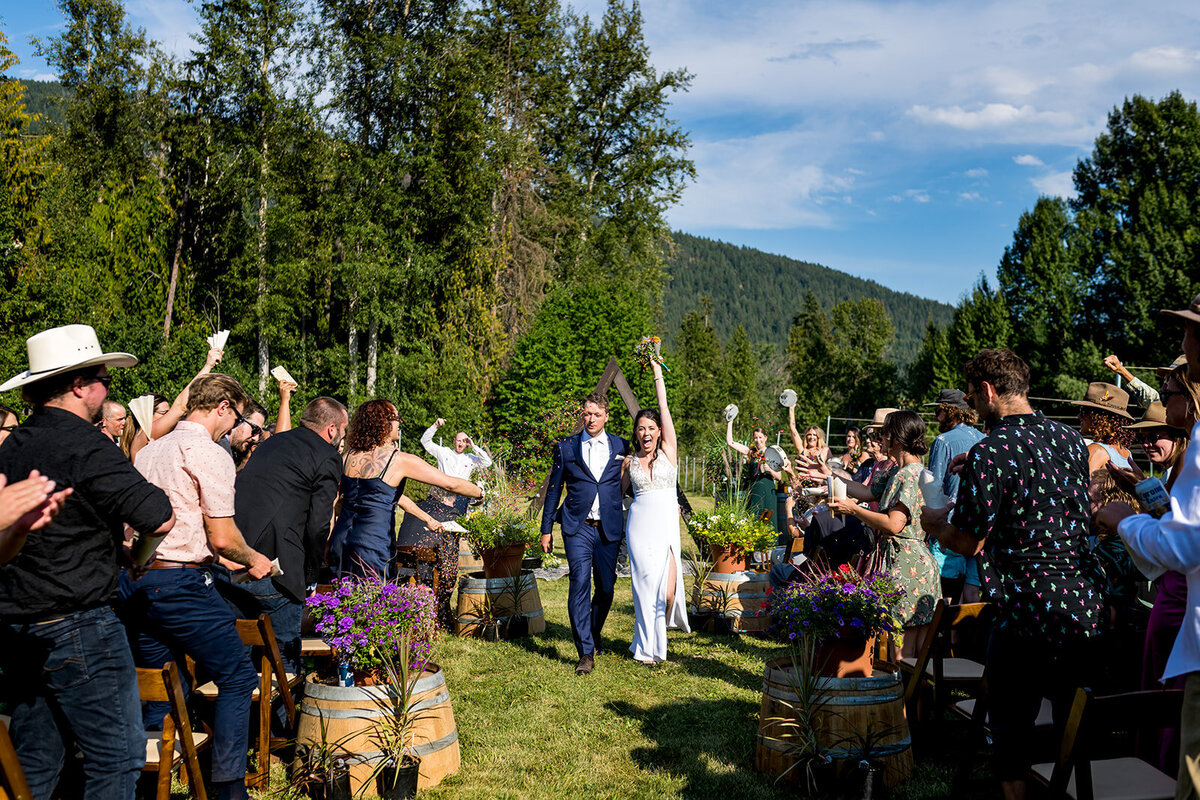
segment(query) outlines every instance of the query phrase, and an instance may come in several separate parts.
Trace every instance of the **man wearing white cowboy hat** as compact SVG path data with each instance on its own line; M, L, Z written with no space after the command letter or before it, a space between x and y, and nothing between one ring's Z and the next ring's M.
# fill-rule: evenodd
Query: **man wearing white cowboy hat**
M0 665L13 693L11 733L35 799L48 798L56 785L69 741L75 741L82 756L85 785L82 797L132 799L146 753L135 668L124 627L113 610L125 522L145 533L167 533L176 521L166 494L146 481L95 426L110 382L107 368L137 364L134 355L104 352L91 326L71 325L45 330L27 340L29 369L0 385L0 392L20 387L34 413L0 445L0 473L18 480L36 470L70 492L58 516L38 532L30 533L10 561L0 566Z

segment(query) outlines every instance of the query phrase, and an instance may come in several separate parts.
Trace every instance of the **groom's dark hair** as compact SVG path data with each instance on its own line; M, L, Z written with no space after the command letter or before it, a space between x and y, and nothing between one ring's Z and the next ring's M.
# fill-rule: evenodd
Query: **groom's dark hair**
M587 395L582 402L582 406L591 403L607 411L609 403L606 394L597 392L594 392Z

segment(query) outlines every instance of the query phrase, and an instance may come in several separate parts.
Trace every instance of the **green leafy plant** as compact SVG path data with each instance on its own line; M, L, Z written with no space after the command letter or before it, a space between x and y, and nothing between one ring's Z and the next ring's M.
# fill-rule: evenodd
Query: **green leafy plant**
M791 643L788 654L791 669L784 671L795 701L776 698L777 702L788 710L788 714L768 717L762 720L761 735L764 739L779 744L784 752L797 760L776 779L782 780L795 769L804 770L803 780L807 796L814 796L818 789L816 768L832 763L822 742L826 732L826 719L823 709L830 697L821 691L821 665L817 664L817 641L810 636Z
M494 465L487 489L487 497L481 505L457 521L466 531L463 536L478 555L486 550L501 549L517 545L528 546L540 540L540 530L535 517L535 510L530 508L528 498L532 486L513 481L503 468Z
M695 538L702 539L711 546L739 549L748 552L773 548L778 535L773 526L761 519L740 501L723 504L710 511L694 511L687 523L689 533Z
M411 657L411 631L401 635L401 640L394 651L384 651L381 655L383 677L382 695L374 697L373 701L380 713L368 737L381 755L363 789L369 787L374 779L390 764L397 767L419 762L419 758L412 755L411 750L417 723L425 712L414 708L415 686L422 672Z

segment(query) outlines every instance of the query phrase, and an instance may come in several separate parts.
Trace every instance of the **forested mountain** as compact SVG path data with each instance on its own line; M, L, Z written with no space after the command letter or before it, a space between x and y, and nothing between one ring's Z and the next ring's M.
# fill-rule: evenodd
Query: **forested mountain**
M25 109L27 114L38 117L29 127L29 132L36 135L42 133L54 125L63 123L65 103L69 98L69 91L56 81L23 80ZM0 75L0 80L7 79Z
M721 340L727 340L740 323L751 341L769 343L781 351L787 343L789 330L809 291L823 309L829 309L841 301L869 298L881 300L892 320L896 337L887 353L898 365L906 365L915 358L930 320L941 326L949 325L954 309L949 305L889 289L877 283L823 266L675 231L675 253L667 260L671 278L663 300L667 335L674 338L688 312L698 310L703 296L712 299L711 323Z

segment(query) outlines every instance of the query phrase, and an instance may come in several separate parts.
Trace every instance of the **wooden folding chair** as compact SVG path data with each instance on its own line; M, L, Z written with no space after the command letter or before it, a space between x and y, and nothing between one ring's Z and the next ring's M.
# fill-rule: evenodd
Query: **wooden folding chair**
M264 613L256 620L237 620L237 630L244 644L256 649L259 654L258 676L259 684L251 697L258 705L258 735L255 747L257 767L246 783L252 787L267 787L269 782L270 751L285 747L290 740L285 737L272 737L270 733L273 701L278 696L283 702L289 730L294 730L296 722L296 709L292 691L303 681L303 676L286 673L269 616ZM215 683L209 682L196 689L196 693L211 701L220 694Z
M19 762L14 745L9 735L7 721L7 717L0 725L0 783L3 789L3 793L7 800L33 800L33 796L22 768Z
M1078 800L1173 800L1177 781L1149 764L1129 754L1133 752L1136 731L1178 726L1180 718L1184 692L1180 690L1149 690L1106 696L1095 696L1090 689L1081 688L1077 692L1064 730L1057 762L1033 765L1030 778L1047 788L1051 797L1066 797Z
M183 765L190 790L198 800L208 800L197 757L198 751L211 745L211 735L208 731L196 732L192 730L179 670L175 662L168 662L159 669L137 669L139 695L142 702L165 702L169 704L169 711L162 724L162 731L146 731L146 763L142 771L157 773L156 800L169 800L171 788L171 777L176 765Z
M398 564L413 570L413 582L425 583L421 578L421 564L430 564L432 571L432 579L427 585L437 595L440 579L439 562L437 549L432 547L411 545L396 545L395 550Z
M909 718L919 723L923 716L920 712L920 691L923 685L930 684L933 692L933 718L936 724L949 704L952 688L965 689L978 696L984 673L983 662L957 654L972 649L967 641L955 642L955 634L962 632L964 640L981 641L995 609L988 603L950 605L943 599L938 601L931 625L931 631L917 656L901 658L898 663L903 673L908 675L905 696L906 707L915 712ZM968 623L973 623L975 629L967 636Z

